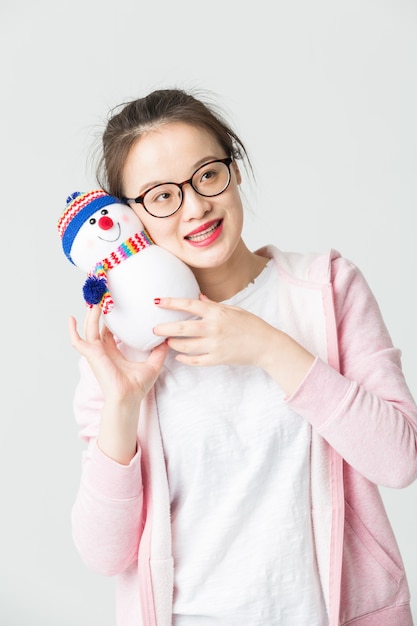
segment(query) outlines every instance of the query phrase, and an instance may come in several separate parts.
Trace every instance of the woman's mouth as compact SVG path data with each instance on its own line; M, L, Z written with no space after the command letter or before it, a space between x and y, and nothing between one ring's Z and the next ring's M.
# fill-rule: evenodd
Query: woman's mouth
M195 246L202 246L209 245L215 241L221 233L223 220L221 219L219 220L215 220L206 224L202 225L202 226L186 236L185 235L185 239L191 244Z

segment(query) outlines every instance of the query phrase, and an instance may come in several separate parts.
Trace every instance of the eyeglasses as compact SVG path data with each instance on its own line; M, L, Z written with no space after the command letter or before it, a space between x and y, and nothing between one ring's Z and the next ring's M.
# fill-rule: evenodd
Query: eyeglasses
M232 161L232 157L228 157L223 159L214 160L206 163L200 167L193 173L192 177L180 183L175 183L169 182L156 185L147 190L141 195L135 198L123 198L125 202L132 202L142 204L145 210L151 215L157 218L165 218L170 216L177 212L181 207L183 202L183 186L189 183L195 192L204 197L211 197L218 196L226 190L230 183L231 178L230 167Z

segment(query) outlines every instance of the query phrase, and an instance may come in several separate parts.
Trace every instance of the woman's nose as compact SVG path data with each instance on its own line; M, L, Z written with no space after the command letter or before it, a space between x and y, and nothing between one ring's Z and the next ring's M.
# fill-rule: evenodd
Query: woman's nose
M184 219L197 219L201 217L211 210L211 198L202 196L195 191L189 183L184 185L182 189L183 198L182 205L182 213Z

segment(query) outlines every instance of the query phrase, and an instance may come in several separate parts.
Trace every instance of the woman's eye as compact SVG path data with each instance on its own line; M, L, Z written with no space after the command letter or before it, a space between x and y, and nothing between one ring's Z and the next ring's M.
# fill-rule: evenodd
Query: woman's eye
M171 200L175 193L176 192L175 187L168 185L162 185L153 189L146 197L146 201L152 203L163 203Z
M162 202L168 200L171 196L172 195L168 192L162 192L155 197L153 201L156 202Z
M208 170L203 173L201 178L202 182L209 180L214 177L216 176L216 172L213 170Z

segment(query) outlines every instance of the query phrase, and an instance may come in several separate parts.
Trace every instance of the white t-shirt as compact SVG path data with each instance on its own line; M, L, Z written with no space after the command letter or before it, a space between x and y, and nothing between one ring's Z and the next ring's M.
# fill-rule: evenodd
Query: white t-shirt
M324 626L328 624L314 556L310 510L310 478L309 473L310 425L285 404L282 390L262 369L249 366L192 367L178 364L171 350L156 387L158 408L170 487L175 578L173 626ZM275 326L279 326L279 305L276 288L278 276L271 260L256 280L226 303L247 309ZM243 336L242 343L250 339Z

